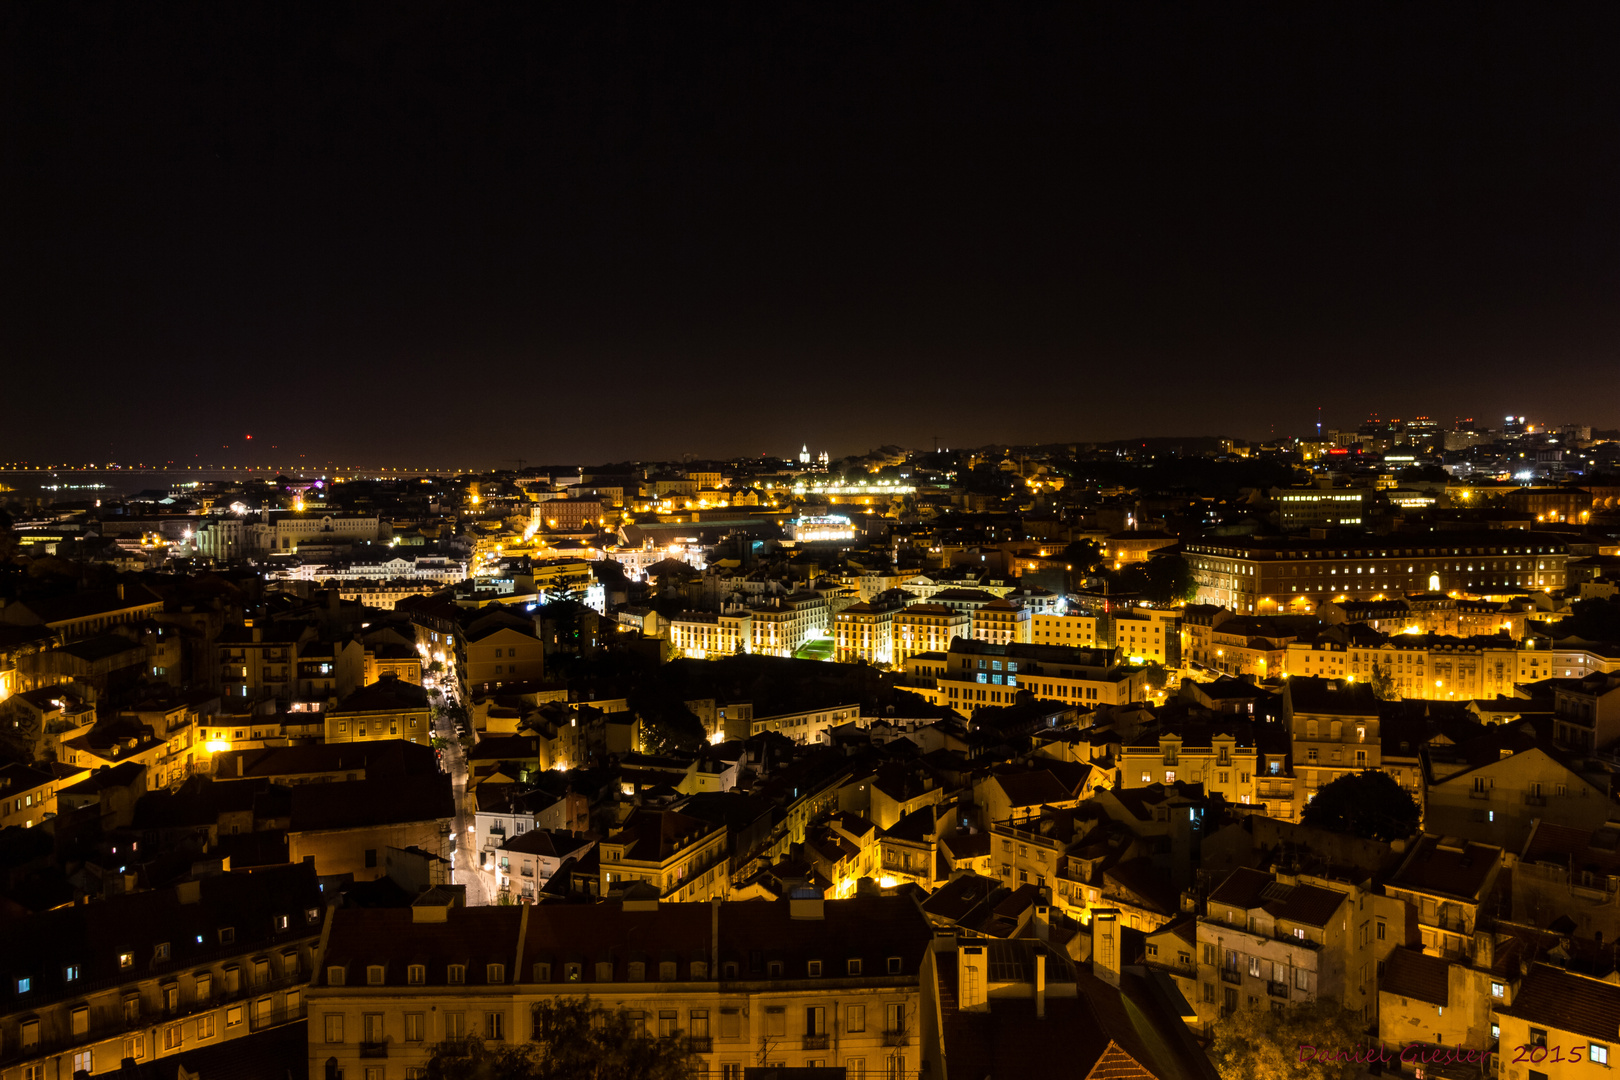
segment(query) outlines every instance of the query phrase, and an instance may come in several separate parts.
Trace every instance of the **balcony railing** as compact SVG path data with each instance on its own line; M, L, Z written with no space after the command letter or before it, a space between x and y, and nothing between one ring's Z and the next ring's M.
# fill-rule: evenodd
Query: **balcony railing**
M1289 988L1287 982L1268 981L1267 988L1268 995L1274 997L1286 999L1289 995Z
M710 1053L712 1049L712 1038L707 1036L688 1036L686 1040L688 1053Z
M1242 981L1242 975L1240 971L1236 970L1222 968L1221 973L1222 981L1234 985L1241 985Z
M301 999L299 1005L292 1008L285 1007L266 1011L252 1011L250 1017L250 1031L257 1032L277 1027L303 1019L306 1015L305 1005Z
M1484 790L1472 790L1467 794L1470 799L1489 801L1492 794L1491 790L1488 789Z
M883 1035L883 1045L887 1047L904 1047L910 1045L910 1036L908 1032L903 1030L885 1031Z
M807 1034L804 1038L803 1050L809 1051L826 1050L829 1045L829 1035L825 1034Z
M359 1056L363 1058L388 1058L388 1043L384 1041L361 1042Z
M1529 806L1544 807L1547 805L1547 799L1545 795L1525 794L1523 797L1524 804Z

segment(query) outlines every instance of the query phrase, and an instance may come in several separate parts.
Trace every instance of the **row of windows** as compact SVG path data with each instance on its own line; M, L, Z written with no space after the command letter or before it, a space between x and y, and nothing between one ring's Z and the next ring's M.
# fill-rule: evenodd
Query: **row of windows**
M1282 551L1271 553L1276 559L1314 559L1339 558L1442 557L1447 554L1444 548L1414 549L1351 550L1329 551ZM1482 547L1477 550L1479 555L1498 555L1559 554L1555 549L1551 550L1544 547L1531 548ZM1475 547L1453 548L1449 554L1453 556L1476 554ZM1192 552L1208 552L1212 550L1195 546L1187 549ZM1252 559L1259 557L1253 552L1246 552L1242 557ZM1214 564L1200 563L1206 566Z
M124 1037L121 1042L121 1058L142 1061L145 1057L145 1040L142 1035ZM181 1023L171 1023L163 1028L163 1048L166 1053L183 1049L183 1032ZM87 1047L72 1054L74 1074L81 1072L92 1073L95 1068L94 1047ZM217 1035L214 1014L205 1014L196 1018L196 1040L209 1041ZM38 1045L37 1020L23 1024L23 1050L31 1050ZM24 1066L21 1080L46 1080L46 1064ZM227 1010L226 1030L242 1026L244 1022L244 1010L240 1005Z
M583 979L584 964L580 962L566 962L556 969L564 982L577 982ZM486 984L497 985L506 983L506 964L490 962L485 969ZM555 966L550 962L535 962L532 969L534 983L551 983ZM466 981L466 964L451 964L446 968L446 982L451 985L463 985ZM341 964L327 967L327 981L330 986L346 986L347 968ZM424 985L426 981L426 965L407 965L406 979L407 985ZM384 985L386 981L386 965L367 965L366 979L367 985ZM610 960L595 964L595 982L614 982L614 964ZM645 981L646 963L632 960L627 965L627 979L632 982ZM786 977L786 962L772 959L765 964L766 977L777 978ZM674 981L677 977L677 962L666 961L659 964L659 981ZM690 964L691 979L701 981L708 977L708 964L695 959ZM894 955L885 960L885 973L891 975L903 974L903 959ZM848 958L845 962L845 974L851 976L863 975L863 958ZM740 966L737 961L726 961L722 966L722 978L730 980L739 978ZM807 961L805 975L809 977L822 977L825 963L820 959Z

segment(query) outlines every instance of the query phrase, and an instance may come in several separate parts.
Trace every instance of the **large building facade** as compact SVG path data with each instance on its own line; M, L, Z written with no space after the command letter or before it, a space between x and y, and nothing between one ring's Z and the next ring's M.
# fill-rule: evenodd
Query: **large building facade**
M647 901L582 905L337 911L316 985L310 987L310 1074L391 1080L420 1075L435 1041L473 1033L494 1042L527 1040L538 1002L589 995L593 1003L626 1010L651 1033L682 1037L701 1063L700 1076L741 1079L745 1065L843 1067L850 1076L916 1076L920 1065L920 969L931 935L924 917L909 897L874 897L845 900L797 899L768 902L663 904Z
M1186 544L1186 556L1198 587L1197 602L1220 605L1240 614L1313 609L1320 603L1334 599L1370 600L1406 594L1455 592L1489 595L1558 590L1565 586L1568 548L1560 536L1525 531L1505 530L1486 533L1423 533L1358 536L1352 539L1291 538L1279 541L1205 539Z

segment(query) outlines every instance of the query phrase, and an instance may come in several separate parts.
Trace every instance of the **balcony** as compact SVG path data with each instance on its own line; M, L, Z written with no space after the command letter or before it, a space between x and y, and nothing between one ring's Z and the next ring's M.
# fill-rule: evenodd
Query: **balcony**
M689 1053L710 1053L712 1049L712 1038L707 1036L689 1036L686 1040L687 1048Z
M1267 991L1269 996L1286 1000L1289 995L1289 988L1287 982L1268 981L1267 986Z
M384 1041L362 1041L360 1045L359 1056L364 1059L379 1059L388 1057L388 1045L385 1039Z
M804 1038L803 1049L807 1051L817 1051L829 1049L830 1035L824 1034L807 1034Z
M297 1007L291 1008L284 1007L272 1010L253 1010L250 1016L250 1031L257 1032L266 1030L304 1019L306 1015L306 1006L301 1000Z
M1242 981L1242 975L1240 971L1236 970L1223 968L1221 971L1221 978L1223 982L1235 985L1241 985Z
M132 1034L150 1026L159 1011L145 1008L141 1017L133 1022L126 1020L122 1011L104 1013L93 1009L88 1030L77 1035L66 1031L42 1032L38 1041L26 1046L19 1040L7 1040L0 1048L0 1067L5 1067L25 1057L59 1054L81 1047ZM294 973L199 999L186 995L181 997L174 1009L162 1008L161 1015L167 1020L181 1019L240 1003L254 1031L271 1027L275 1016L284 1016L283 1022L302 1018L306 1013L303 1002L294 1010L266 1010L259 1019L254 1017L250 999L272 991L305 987L309 975ZM86 995L120 987L131 981L112 977L100 980L87 980L82 989ZM170 974L166 968L155 973L160 979Z
M1473 790L1468 793L1468 798L1476 800L1483 800L1488 801L1491 797L1492 792L1488 789L1486 790Z
M910 1045L910 1038L909 1033L903 1030L896 1030L883 1032L883 1045L887 1047L905 1047Z
M1528 806L1543 807L1547 806L1547 799L1545 795L1525 794L1523 797L1524 804Z

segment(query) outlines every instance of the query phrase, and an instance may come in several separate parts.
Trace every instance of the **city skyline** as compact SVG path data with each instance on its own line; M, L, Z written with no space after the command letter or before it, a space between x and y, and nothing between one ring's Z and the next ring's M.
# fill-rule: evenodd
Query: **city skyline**
M247 435L234 443L196 452L189 458L158 455L153 457L19 457L0 461L0 474L10 471L31 472L58 468L180 471L310 472L330 469L442 475L466 472L519 471L526 467L731 460L770 459L798 463L801 450L700 454L676 445L659 447L663 453L638 456L613 452L611 444L604 455L559 454L551 458L509 456L456 460L435 465L408 464L387 460L319 458L282 450L277 444ZM1350 425L1317 420L1294 431L1272 431L1260 436L1245 436L1235 431L1144 433L1114 438L1080 438L947 441L936 435L914 445L895 439L868 439L864 445L829 451L818 444L811 456L816 460L827 454L833 461L862 456L887 445L921 453L935 450L961 452L1014 446L1050 452L1065 447L1128 446L1135 441L1160 449L1173 448L1179 440L1195 446L1230 439L1250 445L1297 445L1336 431L1353 431L1372 424L1433 423L1440 431L1472 429L1498 431L1503 423L1528 423L1532 430L1605 429L1570 417L1565 423L1512 414L1477 418L1455 415L1448 423L1420 412L1405 418L1374 413ZM523 446L497 447L491 454L524 450Z

